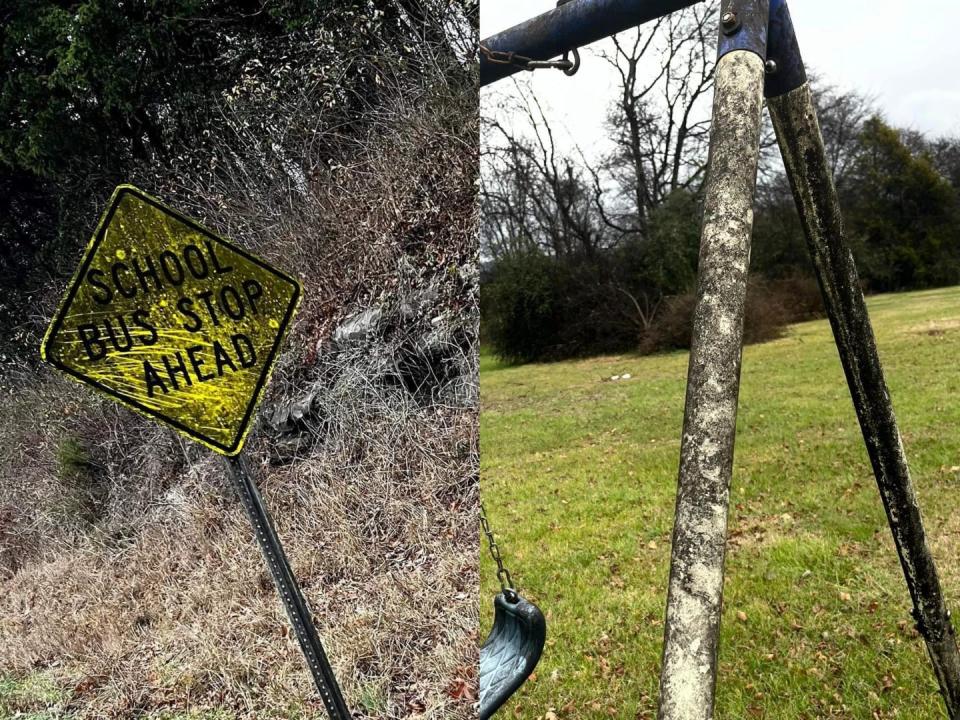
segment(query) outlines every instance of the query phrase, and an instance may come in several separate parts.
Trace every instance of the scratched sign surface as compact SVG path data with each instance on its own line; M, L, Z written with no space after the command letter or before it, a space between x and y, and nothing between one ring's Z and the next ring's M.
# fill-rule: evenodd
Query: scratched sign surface
M295 280L131 186L118 186L40 348L44 359L70 375L137 410L162 421L216 451L230 456L239 452L285 332L298 304L301 289Z

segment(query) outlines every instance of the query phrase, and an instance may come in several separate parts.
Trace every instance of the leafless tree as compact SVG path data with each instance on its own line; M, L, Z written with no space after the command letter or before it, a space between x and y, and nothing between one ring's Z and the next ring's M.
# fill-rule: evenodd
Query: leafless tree
M596 52L617 73L618 92L607 117L614 149L601 159L590 159L575 145L560 148L548 114L527 86L517 82L515 95L484 115L483 231L485 251L494 257L509 249L534 246L557 256L576 252L590 257L602 248L615 246L628 238L648 238L650 214L673 190L698 188L704 173L709 126L709 101L713 85L716 8L711 4L671 14L652 24L612 38L612 47Z
M674 190L697 188L704 173L710 120L708 103L713 89L715 58L714 48L716 8L712 3L664 16L656 23L613 37L613 50L603 50L598 53L617 73L619 94L608 115L608 124L615 147L606 160L604 168L613 182L613 191L623 201L619 214L607 211L601 173L594 173L595 199L605 221L619 232L647 237L650 213Z
M853 176L863 123L878 111L874 97L849 90L844 90L827 83L817 76L811 73L810 82L830 166L838 192L844 198L852 188ZM758 204L762 206L791 206L792 197L770 121L766 116L764 123L763 147L757 188Z
M601 219L591 191L591 170L576 157L576 152L565 152L559 148L555 132L547 114L535 95L521 90L514 99L502 101L497 109L484 117L485 136L484 167L482 186L485 251L493 256L526 247L539 249L557 256L580 254L590 257L610 242L609 231ZM502 119L508 115L522 124L524 129L520 132Z
M827 155L838 191L842 194L847 191L856 154L863 123L876 113L876 103L872 97L853 91L845 91L814 78L812 82L821 128L827 150Z

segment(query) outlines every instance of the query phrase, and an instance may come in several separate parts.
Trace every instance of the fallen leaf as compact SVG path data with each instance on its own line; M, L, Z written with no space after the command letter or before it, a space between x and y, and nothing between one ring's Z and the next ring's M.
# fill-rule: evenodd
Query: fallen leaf
M476 689L472 683L462 678L456 678L447 686L447 693L452 699L461 700L473 701L477 699Z

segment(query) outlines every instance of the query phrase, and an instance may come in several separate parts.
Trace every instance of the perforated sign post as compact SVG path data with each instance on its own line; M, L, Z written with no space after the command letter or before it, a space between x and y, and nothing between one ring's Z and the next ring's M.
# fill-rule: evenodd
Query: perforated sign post
M245 460L240 453L284 337L301 297L298 281L134 187L125 185L117 187L40 347L43 359L73 378L140 413L165 424L222 455L239 494L327 710L335 720L351 718L321 644L308 609Z

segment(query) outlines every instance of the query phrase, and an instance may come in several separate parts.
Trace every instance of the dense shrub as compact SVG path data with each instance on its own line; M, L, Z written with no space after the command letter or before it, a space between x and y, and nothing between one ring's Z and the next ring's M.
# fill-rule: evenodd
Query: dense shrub
M545 356L558 343L565 314L562 304L567 288L559 287L562 267L553 258L539 253L525 253L505 257L497 263L494 279L485 286L481 295L484 310L484 340L489 341L502 358L515 362L531 361Z
M823 309L818 287L813 279L800 277L791 277L781 280L751 279L748 288L744 322L744 344L751 344L769 341L783 336L789 324L823 316ZM639 348L641 354L690 348L692 321L696 300L695 293L685 293L666 300L651 327L641 338Z
M484 320L484 339L502 359L516 363L634 350L656 316L665 296L685 294L694 284L699 241L699 204L694 194L676 191L653 213L650 220L650 237L643 240L631 238L614 248L593 252L579 251L560 256L545 254L535 249L504 255L490 269L481 296Z
M960 282L960 201L957 191L936 169L927 154L915 154L904 142L903 133L887 125L879 118L872 118L865 123L860 135L857 168L859 181L852 195L848 216L851 235L854 239L862 274L871 290L881 292L950 285Z
M663 279L663 270L641 254L652 252L625 247L596 258L558 258L534 252L512 254L496 264L481 293L484 315L484 339L499 357L509 362L545 361L596 354L637 351L643 354L689 348L695 294L691 288L661 299L643 268L651 268ZM752 278L749 285L744 328L745 343L762 342L782 336L788 324L819 317L823 314L819 290L813 278L795 275L775 280Z
M505 258L498 263L494 275L481 294L486 311L485 338L501 358L514 362L561 359L599 352L612 352L627 349L635 338L635 330L631 329L629 299L620 295L610 279L613 264L609 258L560 259L538 253L520 253Z

